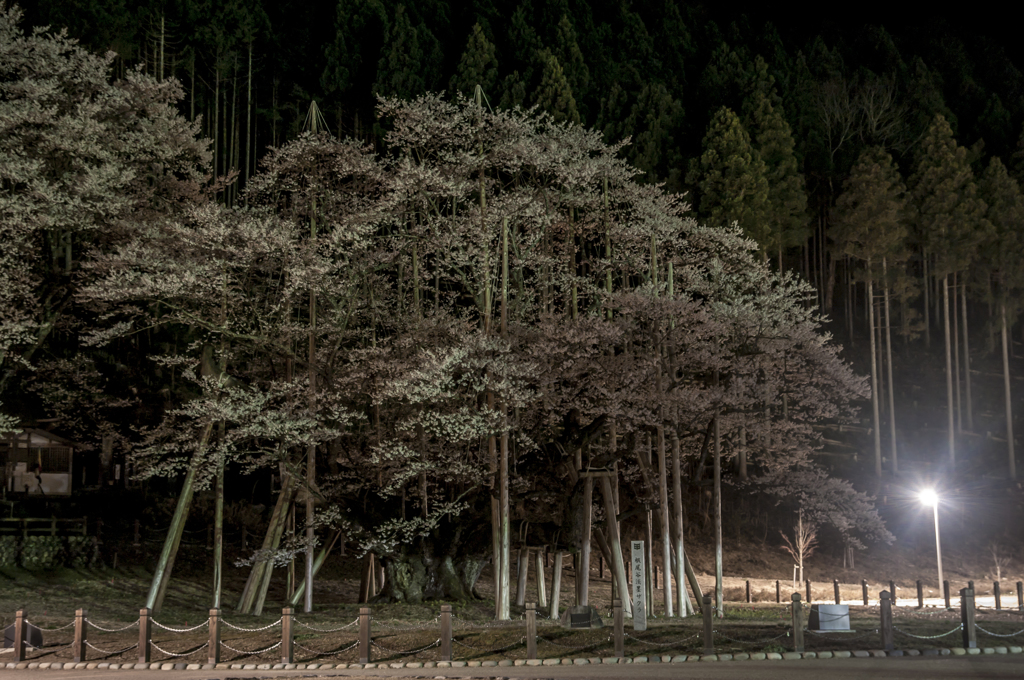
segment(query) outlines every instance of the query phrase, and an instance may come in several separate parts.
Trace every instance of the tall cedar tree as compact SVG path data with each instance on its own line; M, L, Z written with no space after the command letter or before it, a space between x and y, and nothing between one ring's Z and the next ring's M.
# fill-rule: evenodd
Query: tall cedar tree
M764 257L772 242L772 234L768 219L770 204L765 164L751 142L737 115L730 109L722 106L715 115L704 138L702 155L691 163L688 182L696 186L699 199L699 214L711 225L724 228L736 222L745 235L757 242Z
M780 268L783 251L788 248L801 245L809 234L807 209L807 200L803 175L799 172L792 131L783 114L781 104L773 107L769 94L759 89L752 95L745 126L750 134L752 143L764 163L768 188L768 224L771 230L771 241L765 246L767 251L778 255Z
M565 122L580 123L580 118L572 88L557 57L546 49L539 52L539 57L542 64L542 80L533 94L533 104L541 110L551 114L555 122Z
M498 77L498 66L495 47L487 38L480 24L476 23L473 27L466 47L459 62L456 73L451 79L449 86L450 94L460 93L471 98L475 89L479 85L487 95L494 96Z

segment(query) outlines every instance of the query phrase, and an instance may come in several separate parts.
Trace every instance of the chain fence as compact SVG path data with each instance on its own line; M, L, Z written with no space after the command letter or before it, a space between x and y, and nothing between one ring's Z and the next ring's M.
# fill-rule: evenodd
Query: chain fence
M100 631L108 633L114 633L121 632L140 625L138 619L120 628L107 628L95 623L90 619L86 618L85 620L87 624Z
M282 642L280 640L268 647L258 650L242 650L232 647L221 640L221 645L231 651L244 656L256 656L273 650L281 646Z
M666 642L658 642L651 640L645 640L624 632L624 637L628 638L643 645L662 647L677 647L682 648L687 641L701 637L702 633L698 633L678 640Z
M268 630L281 624L284 618L280 618L276 621L263 627L253 628L247 628L234 625L225 620L221 620L222 624L231 629L244 632L260 632Z
M358 646L359 642L358 640L348 646L328 651L319 651L306 647L298 642L297 641L293 642L295 647L310 654L313 654L315 658L330 656L337 656Z
M26 625L32 626L42 631L52 632L64 630L72 627L76 624L74 620L67 624L59 627L51 628L47 628L31 622L27 619L25 619Z
M497 653L505 651L512 648L526 644L526 637L522 636L520 639L502 647L490 648L479 647L465 643L453 637L452 641L455 645L476 651L476 652Z
M359 620L358 618L349 623L336 628L318 628L302 622L297 619L293 619L293 623L298 626L315 632L328 633L338 632L349 628L359 624Z
M110 651L101 649L93 645L89 640L84 641L86 646L93 650L105 655L105 658L114 656L118 656L126 652L138 648L138 642L128 647L115 651Z
M768 644L785 637L789 637L792 633L788 630L784 631L775 637L751 640L746 640L733 638L716 629L712 631L714 636L720 637L728 641L745 645L757 645Z
M188 633L193 632L202 628L207 627L209 623L209 619L195 626L187 628L176 628L164 625L153 619L151 619L151 623L158 628L171 632L178 633Z

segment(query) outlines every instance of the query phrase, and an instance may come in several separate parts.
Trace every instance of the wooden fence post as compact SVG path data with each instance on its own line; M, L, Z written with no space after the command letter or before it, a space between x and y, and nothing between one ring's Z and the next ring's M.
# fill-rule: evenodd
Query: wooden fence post
M613 606L614 634L614 655L620 658L624 656L624 617L621 599L613 599Z
M526 631L527 659L537 659L537 642L536 637L537 633L536 618L536 603L530 602L525 604Z
M148 608L143 608L140 610L139 627L138 660L138 664L150 663L151 649L150 650L151 634L151 617L152 611Z
M451 621L452 607L449 603L441 605L440 624L441 639L440 650L440 661L452 661L452 625Z
M1016 584L1017 600L1018 606L1018 610L1024 612L1024 582L1018 581Z
M791 607L792 619L792 633L794 649L795 652L804 652L804 633L803 610L800 593L794 592L791 597L792 601Z
M966 588L960 590L961 602L961 617L963 646L966 648L976 648L977 644L975 622L975 599L974 590L970 588Z
M712 618L713 612L712 598L710 594L705 594L703 597L703 605L702 609L703 619L703 629L704 655L714 655L713 622Z
M869 602L868 588L868 584L866 579L862 579L861 583L862 589L862 597L864 606L868 606Z
M208 654L208 663L214 665L220 662L220 641L221 633L220 608L214 608L209 610L209 631ZM283 663L291 663L284 660Z
M805 579L806 595L806 600L809 606L813 600L812 595L812 585L810 579Z
M781 603L781 592L780 581L776 579L776 585L775 583L776 589L776 603Z
M971 590L972 592L975 591L975 585L973 580L969 580L968 583L967 588Z
M746 597L746 603L751 603L751 593L750 582L748 578L745 585Z
M945 608L950 611L951 607L951 602L950 585L948 580L944 580L942 585L943 589L943 593L945 604Z
M996 610L1001 610L1001 591L1000 584L997 580L993 584L993 590Z
M27 635L25 610L21 609L16 612L15 618L14 637L14 656L13 661L17 663L25 660L25 653L26 639Z
M286 664L290 664L294 662L294 636L293 631L294 613L294 609L290 607L282 608L282 663Z
M917 593L918 603L918 608L923 609L924 605L923 586L922 582L919 578L916 582Z
M359 639L359 663L364 664L369 663L371 657L370 648L370 642L371 610L367 607L362 607L359 611L359 620L360 624Z
M85 621L86 613L84 609L78 609L75 613L75 636L72 649L74 662L79 663L86 660L85 642L86 640L86 623Z
M841 602L840 586L838 580L839 579L834 579L833 582L834 590L834 594L835 604L839 605Z
M882 591L880 594L880 635L882 648L886 651L890 651L894 649L894 637L892 615L892 607L893 601L888 591Z
M897 600L896 587L894 581L890 580L889 584L890 588L889 590L892 603L896 606Z

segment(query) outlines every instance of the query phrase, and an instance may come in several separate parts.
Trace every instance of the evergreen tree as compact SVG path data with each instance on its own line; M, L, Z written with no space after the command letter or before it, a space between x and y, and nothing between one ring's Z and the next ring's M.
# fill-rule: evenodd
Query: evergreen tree
M589 87L590 74L577 40L576 32L568 16L563 14L557 25L555 46L553 52L562 66L566 78L577 102L581 102L586 95Z
M437 82L443 57L437 40L425 25L414 26L404 5L398 5L383 48L378 66L377 79L373 89L375 94L411 99L434 88Z
M487 38L480 24L476 23L473 27L467 46L461 57L456 73L450 81L449 88L452 94L460 92L468 97L472 96L476 86L480 86L487 95L494 96L498 77L498 64L495 54L495 47Z
M993 156L979 183L980 192L988 207L986 216L993 226L990 237L981 247L982 259L985 263L985 274L991 277L996 286L997 322L1001 336L1003 369L1007 449L1010 479L1016 479L1012 401L1009 365L1008 331L1021 309L1021 296L1024 286L1024 196L1017 181L1011 177L998 157Z
M532 102L543 111L550 113L556 122L568 121L579 124L580 119L572 89L557 58L547 49L541 51L540 59L543 66L542 79L540 84L533 94Z
M934 254L936 261L935 275L939 277L966 270L973 261L990 225L985 218L986 205L978 196L977 188L969 162L967 149L957 144L950 126L945 117L940 114L935 116L926 136L922 141L914 174L910 178L913 214L918 239L927 252Z
M806 212L807 202L803 177L799 171L792 132L782 113L781 106L773 106L767 93L759 89L749 98L751 103L746 117L745 126L750 133L752 143L764 162L768 189L768 220L772 233L771 240L765 248L778 254L781 268L782 252L787 248L799 245L805 240L809 232Z
M379 0L338 0L334 37L324 48L325 66L320 79L321 85L328 94L344 95L361 86L367 88L372 85L380 48L388 34L389 22L387 10Z
M748 134L735 113L723 106L715 115L704 138L702 155L691 163L687 181L697 187L700 214L710 226L729 226L735 221L746 235L758 243L764 256L772 241L772 231L768 222L769 206L769 190L764 162L752 145Z

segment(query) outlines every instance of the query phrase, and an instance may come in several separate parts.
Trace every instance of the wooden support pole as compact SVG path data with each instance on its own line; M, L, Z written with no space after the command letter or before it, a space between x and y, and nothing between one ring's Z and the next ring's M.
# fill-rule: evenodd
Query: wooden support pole
M24 661L26 652L25 652L27 632L25 610L18 609L15 616L14 639L14 654L13 661L17 663Z
M918 608L923 609L924 605L923 586L922 582L919 578L916 582L917 595L918 601Z
M552 593L550 603L550 619L557 620L560 616L560 595L561 588L564 551L556 551L553 558Z
M359 611L359 663L365 664L369 663L371 656L370 647L371 635L371 611L369 607L361 607Z
M538 597L538 606L542 608L547 606L547 599L545 577L545 566L544 553L539 549L535 551L535 560L536 578Z
M593 477L585 477L584 482L584 492L583 505L584 521L582 541L579 558L580 570L576 575L579 582L579 605L586 607L589 603L589 589L592 534ZM538 589L543 588L542 574L538 573ZM541 606L544 606L544 597L541 593L538 598Z
M215 608L209 610L209 628L208 661L209 664L215 664L220 663L220 642L221 632L220 609ZM283 664L292 662L282 660Z
M780 581L776 579L776 589L775 587L776 593L776 603L781 603L781 590Z
M834 590L834 594L835 604L841 604L841 599L840 586L838 580L834 578L833 582Z
M804 652L804 634L803 607L801 601L801 597L799 592L794 592L791 597L792 601L791 607L792 621L792 635L795 652Z
M894 581L890 580L889 584L890 588L890 593L892 601L894 605L897 603L897 598L896 589Z
M894 638L892 614L892 606L894 601L888 591L882 591L880 594L880 635L882 648L886 651L890 651L894 649Z
M517 587L516 604L519 607L525 607L525 602L529 562L529 548L522 548L519 550ZM580 575L577 572L577 581Z
M452 625L451 620L452 608L450 604L443 604L441 607L440 620L440 661L452 661Z
M1024 612L1024 582L1018 581L1016 584L1017 600L1018 606L1018 610Z
M993 584L993 590L996 610L1001 610L1001 594L1000 583L996 580Z
M714 654L713 625L713 613L712 596L706 593L703 597L702 613L703 617L703 632L704 654L709 655Z
M963 647L968 648L977 648L977 642L975 620L975 591L971 588L965 588L960 590L961 602L961 616Z
M74 663L80 663L86 661L86 611L83 609L77 609L75 615L75 636L72 650Z
M862 579L861 583L862 589L862 594L863 602L864 606L868 606L869 603L868 586L866 579Z
M282 663L289 664L294 662L294 637L293 633L294 609L290 607L287 607L282 609L282 650L281 655Z
M138 658L138 663L150 663L151 651L151 619L152 613L149 608L143 608L140 610L139 627Z
M806 594L806 600L809 605L813 601L812 594L812 585L810 580L806 578L805 582Z
M943 593L945 604L945 608L950 611L951 608L951 596L950 585L948 580L943 580Z
M751 603L752 599L751 598L751 591L750 582L748 578L745 583L745 595L746 603Z
M536 614L536 602L526 603L525 618L526 616L526 631L527 659L537 659L537 642L536 637L537 633Z
M624 657L624 617L622 603L621 599L613 599L614 642L614 655L619 658Z

